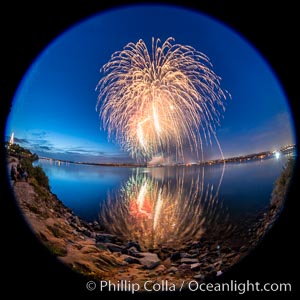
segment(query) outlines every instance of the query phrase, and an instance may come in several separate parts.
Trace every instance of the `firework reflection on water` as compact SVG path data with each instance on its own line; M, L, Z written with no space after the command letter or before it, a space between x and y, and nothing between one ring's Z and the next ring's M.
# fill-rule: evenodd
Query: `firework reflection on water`
M106 201L101 202L99 216L100 222L105 228L109 232L116 235L125 241L133 240L138 242L143 249L162 247L174 247L200 239L207 229L211 231L218 227L219 221L223 222L226 218L226 214L218 197L218 192L222 181L225 165L223 167L219 181L217 184L210 183L204 180L204 168L198 166L199 170L195 174L192 168L183 167L163 168L150 168L146 174L143 169L137 169L135 173L119 191L110 192Z

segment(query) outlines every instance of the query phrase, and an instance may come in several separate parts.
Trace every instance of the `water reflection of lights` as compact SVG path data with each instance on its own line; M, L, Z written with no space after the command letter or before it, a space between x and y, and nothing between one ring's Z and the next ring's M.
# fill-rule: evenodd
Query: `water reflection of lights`
M167 247L172 247L197 240L201 237L208 227L211 228L216 225L223 212L221 205L218 199L218 193L224 171L224 167L221 173L220 179L215 189L213 184L204 181L204 168L201 167L192 177L190 169L183 168L174 168L169 172L173 175L168 177L168 168L165 169L165 173L157 179L157 170L153 169L148 173L137 171L119 191L113 193L109 193L107 201L102 202L99 215L101 224L110 232L125 240L133 240L138 242L144 249L164 246Z

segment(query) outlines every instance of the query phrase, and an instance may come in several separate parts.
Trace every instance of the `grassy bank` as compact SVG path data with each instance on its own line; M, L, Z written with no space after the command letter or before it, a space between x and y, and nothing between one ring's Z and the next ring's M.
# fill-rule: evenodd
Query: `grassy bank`
M287 162L283 169L283 170L279 177L275 183L272 193L271 198L271 208L274 207L278 208L282 206L287 195L291 180L293 175L295 163L295 159L294 158L290 158Z

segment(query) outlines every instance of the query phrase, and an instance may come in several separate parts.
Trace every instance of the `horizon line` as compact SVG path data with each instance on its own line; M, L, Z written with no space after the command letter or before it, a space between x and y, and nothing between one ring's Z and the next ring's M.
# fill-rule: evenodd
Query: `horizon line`
M283 154L287 154L293 152L296 148L296 144L291 144L283 146L278 150L266 150L254 153L250 153L242 155L237 156L233 156L225 158L220 158L209 160L204 161L184 162L175 162L168 164L169 166L174 165L174 166L187 165L196 165L207 164L233 162L233 160L244 160L251 159L255 159L259 158L262 159L269 158L277 152L282 152ZM67 163L78 164L91 165L106 166L110 166L114 165L119 166L148 166L149 162L105 162L101 163L93 162L84 162L53 158L50 157L38 156L40 160L41 159L54 161ZM288 150L290 152L283 153ZM258 158L253 158L256 157Z

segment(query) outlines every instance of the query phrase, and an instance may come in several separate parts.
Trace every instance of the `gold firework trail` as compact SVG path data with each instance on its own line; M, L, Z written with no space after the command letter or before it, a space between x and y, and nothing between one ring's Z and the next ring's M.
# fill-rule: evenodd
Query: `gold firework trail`
M170 154L175 153L177 158L183 157L184 148L188 148L199 157L203 150L203 141L211 144L211 138L214 137L222 154L221 149L216 137L216 126L220 121L221 112L225 110L224 103L227 94L220 87L220 77L216 75L212 69L212 65L208 57L204 54L187 45L175 44L174 38L169 37L165 42L152 38L152 48L150 53L144 41L140 40L136 43L129 43L120 51L115 52L107 63L100 69L104 74L96 88L99 92L96 108L102 121L103 129L108 131L108 137L116 140L124 150L128 151L132 157L145 161L158 153Z

